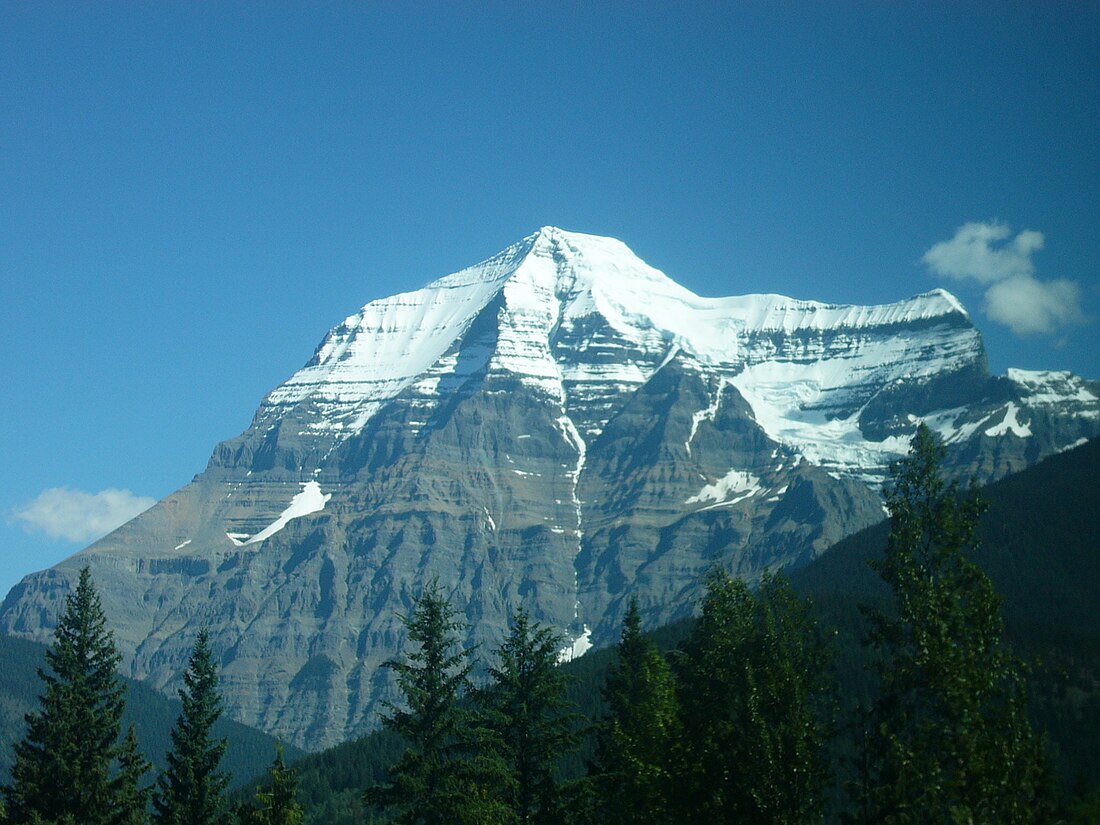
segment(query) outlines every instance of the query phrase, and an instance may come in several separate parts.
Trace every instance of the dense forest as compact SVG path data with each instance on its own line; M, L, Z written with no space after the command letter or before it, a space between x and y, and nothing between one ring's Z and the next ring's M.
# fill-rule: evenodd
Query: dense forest
M1093 733L1100 730L1099 646L1094 588L1097 549L1095 494L1096 444L1044 463L1022 482L1009 479L985 496L941 476L942 445L922 426L886 491L890 522L847 541L799 574L766 576L755 590L715 570L694 619L645 635L635 606L626 614L618 646L559 667L560 638L517 609L502 646L488 653L461 649L462 623L438 582L426 588L405 621L410 646L389 664L405 700L390 707L378 734L293 763L279 749L263 778L231 796L223 758L227 741L212 732L221 712L216 668L205 632L196 639L165 764L155 772L137 747L133 724L124 729L125 690L115 671L119 658L87 570L69 601L40 674L42 698L18 743L0 821L8 823L305 823L812 822L1079 823L1100 821ZM1048 484L1068 494L1035 501L1034 486ZM1036 525L1035 515L1064 506L1066 518ZM487 683L473 684L475 666L489 673ZM982 519L992 500L999 517Z

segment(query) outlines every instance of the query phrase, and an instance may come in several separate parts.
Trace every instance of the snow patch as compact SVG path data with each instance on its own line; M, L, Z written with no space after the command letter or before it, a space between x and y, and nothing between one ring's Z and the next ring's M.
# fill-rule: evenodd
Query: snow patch
M192 543L192 539L187 539L174 547L173 549L176 551L180 550Z
M310 481L302 484L302 490L294 496L288 506L275 521L258 533L250 537L246 534L234 533L225 533L236 546L244 546L261 542L274 535L280 531L292 520L324 509L332 494L323 494L317 481Z
M761 490L760 479L753 474L742 470L732 469L724 476L713 484L706 485L698 494L687 499L685 503L690 504L708 502L717 502L721 504L733 504L755 494ZM731 496L736 497L730 501Z
M1025 388L1028 393L1024 401L1029 406L1061 405L1068 401L1075 401L1087 404L1093 404L1099 399L1087 389L1082 379L1067 371L1038 371L1009 368L1006 373L1009 380Z
M587 625L584 625L582 634L560 650L558 654L558 662L563 663L579 658L592 648L591 639L591 631Z
M718 411L723 393L728 382L725 378L719 380L715 396L707 408L697 411L693 414L691 427L688 438L685 443L686 451L690 456L692 449L691 444L698 430L699 425L704 421L709 421L713 422Z
M1028 426L1018 422L1017 415L1019 408L1012 402L1008 402L1003 420L998 424L985 430L984 435L991 437L997 437L1002 436L1010 432L1014 435L1021 438L1030 436L1032 434Z

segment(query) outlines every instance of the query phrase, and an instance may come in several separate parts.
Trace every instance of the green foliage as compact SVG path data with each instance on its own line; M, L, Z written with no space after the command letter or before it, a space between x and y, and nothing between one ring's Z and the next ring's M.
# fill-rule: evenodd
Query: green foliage
M497 652L498 665L489 671L493 681L482 695L488 723L497 735L504 771L503 797L511 815L508 821L520 823L557 823L562 821L562 796L557 775L557 767L563 756L576 748L577 737L573 731L574 718L565 699L566 678L556 662L562 639L547 628L533 625L527 612L521 609L513 615L510 632Z
M1023 823L1049 820L1054 815L1050 776L1042 739L1033 732L1027 717L1025 685L1019 660L1002 644L1001 602L988 577L968 556L977 541L976 528L985 504L973 491L965 495L942 478L940 468L945 450L923 424L913 439L910 455L895 468L893 485L886 496L892 522L885 557L873 565L894 596L895 614L872 611L870 642L879 653L880 692L871 715L858 814L865 822L967 823L972 822Z
M26 729L25 716L38 707L41 682L36 673L48 648L44 645L0 634L0 661L5 665L0 670L0 784L10 781L11 745L24 737ZM166 695L143 683L120 676L120 680L126 687L126 704L122 718L121 729L135 728L139 749L153 763L155 773L165 768L164 757L171 748L170 732L181 709L178 699ZM275 738L223 716L214 726L214 736L230 740L223 763L227 772L233 775L237 785L262 777L273 757L277 743ZM284 754L288 762L294 762L306 754L300 749L286 745Z
M255 792L256 808L242 802L237 808L237 825L305 825L305 812L298 800L298 777L296 771L286 765L282 746L278 745L274 762L269 767L265 782Z
M1089 790L1076 789L1074 796L1070 801L1064 814L1065 825L1096 825L1100 820L1100 790L1095 789Z
M66 607L54 634L54 643L44 656L49 669L37 671L46 688L38 711L28 715L26 738L16 745L11 785L2 789L7 806L6 821L15 825L39 821L60 822L67 819L86 825L111 825L143 821L142 794L136 787L147 766L134 749L132 732L119 744L125 687L115 672L120 659L87 566L81 572L76 590L66 597ZM121 773L113 777L115 760L121 760Z
M676 821L670 802L671 788L669 773L670 756L680 735L679 712L673 676L666 660L651 640L643 634L636 600L632 599L624 620L615 660L608 670L603 694L609 710L599 726L597 768L594 778L600 821L612 825L645 822L659 825Z
M458 702L469 687L469 651L458 649L458 632L464 628L436 582L432 582L417 601L412 615L401 617L414 648L403 660L391 660L384 665L394 671L406 704L404 708L390 704L383 724L406 742L405 751L390 771L390 783L369 788L363 798L369 804L395 813L394 822L410 825L449 825L506 822L506 810L493 783L494 774L491 755L479 751L475 744L485 733L469 710Z
M824 790L829 774L824 748L829 734L832 688L827 672L828 656L807 607L783 577L765 576L757 595L742 582L717 572L710 578L701 616L679 660L679 691L683 729L675 773L677 818L681 821L726 822L810 823L823 820Z
M184 679L184 687L179 692L182 711L171 733L173 748L167 757L168 768L159 778L154 804L157 821L169 825L215 825L222 817L227 806L225 793L230 777L218 768L227 746L226 740L213 739L212 728L222 712L222 702L217 690L218 677L209 643L209 636L205 627L199 633Z
M285 764L283 750L281 746L277 750L276 758L269 770L269 783L266 788L258 792L256 796L259 806L258 825L301 825L304 821L304 812L297 800L298 785L296 772Z
M113 782L113 788L117 802L117 812L112 821L112 825L143 825L149 821L149 807L153 790L152 786L142 786L142 779L151 769L151 764L140 751L134 726L130 726L120 748L118 755L118 772Z
M390 730L381 729L367 736L291 762L298 778L298 799L305 811L308 825L356 825L371 821L372 813L363 801L364 789L389 782L389 765L395 764L404 751L403 740ZM253 781L250 786L238 790L234 795L241 804L251 809L255 794L265 780L261 777ZM384 821L382 813L377 813L377 821Z

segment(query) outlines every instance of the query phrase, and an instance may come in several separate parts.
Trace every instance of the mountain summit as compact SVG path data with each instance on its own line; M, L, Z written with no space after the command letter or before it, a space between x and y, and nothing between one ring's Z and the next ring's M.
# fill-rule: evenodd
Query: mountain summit
M378 702L395 697L389 673L378 668L404 644L400 619L427 581L438 577L466 613L472 643L496 645L517 605L562 632L565 657L614 640L627 599L635 595L649 624L684 616L713 564L751 579L768 569L805 563L842 537L883 518L879 486L920 420L944 436L955 472L992 480L1100 433L1100 385L1066 373L1014 371L990 377L980 336L960 302L942 289L883 306L832 305L768 294L704 299L647 265L617 240L546 227L487 260L410 292L371 302L328 332L310 362L265 398L246 432L217 446L205 471L189 484L81 553L18 584L0 607L0 629L15 635L45 640L79 567L90 564L131 675L167 689L177 685L198 628L207 625L220 660L226 704L233 716L311 750L330 745L374 727Z

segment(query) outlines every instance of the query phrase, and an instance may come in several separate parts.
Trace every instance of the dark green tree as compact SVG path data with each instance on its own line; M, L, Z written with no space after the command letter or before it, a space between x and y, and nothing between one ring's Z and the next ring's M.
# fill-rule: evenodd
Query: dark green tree
M486 732L471 711L459 702L469 690L470 651L459 648L458 634L465 629L437 582L431 582L417 601L411 615L401 617L413 650L402 660L390 660L383 665L395 672L398 686L404 697L404 707L387 703L388 714L383 719L384 726L398 734L406 744L403 754L391 768L389 784L373 786L364 793L365 803L392 812L394 822L404 825L466 825L502 823L507 821L507 810L501 798L498 773L493 770L495 747L483 747Z
M942 477L941 467L946 449L923 423L913 438L909 455L894 467L892 485L885 494L892 526L884 558L872 564L893 593L894 613L871 612L871 643L879 653L880 697L872 710L866 746L870 751L859 807L866 821L897 823L1028 823L1052 821L1054 802L1044 740L1033 731L1026 714L1026 695L1022 664L1002 643L1001 601L985 573L967 556L977 546L977 525L985 504L973 489L965 493Z
M227 745L226 739L213 739L212 728L222 713L222 702L218 690L218 677L209 642L209 633L204 627L199 633L179 695L183 708L171 733L172 749L167 756L167 770L159 777L154 803L156 821L170 825L213 825L220 822L227 808L226 789L231 777L218 769Z
M257 808L248 821L257 825L303 825L305 818L304 810L297 800L298 786L297 772L285 764L283 749L279 744L276 752L276 756L269 769L266 783L257 790L256 795Z
M828 669L829 655L806 606L783 576L765 576L756 595L744 583L717 572L709 580L701 616L679 660L679 696L683 729L674 775L677 821L720 823L762 822L805 825L823 820L824 790L829 774L825 748L831 729L834 691Z
M152 785L142 787L142 779L153 768L139 748L135 730L131 724L123 741L118 754L118 772L112 784L116 799L116 813L112 820L112 825L145 825L149 820L149 808L153 790Z
M46 688L38 711L28 715L26 738L16 745L11 785L3 789L8 824L21 825L27 823L72 821L87 825L104 825L141 821L140 795L131 793L148 766L132 748L132 737L119 743L125 688L116 671L120 660L88 567L82 568L75 591L66 596L65 609L54 632L54 642L46 654L47 669L37 671ZM121 759L121 773L116 777L116 765Z
M558 823L562 821L562 797L557 768L562 757L577 748L578 738L573 730L577 718L565 697L567 679L557 665L562 639L548 628L532 623L528 612L521 608L513 615L509 634L497 651L497 666L490 669L491 683L483 695L489 724L498 735L506 774L505 797L515 823Z
M609 712L598 728L597 741L598 752L594 782L599 799L600 821L612 825L644 822L659 825L675 821L670 802L670 756L679 737L678 707L674 679L667 661L650 639L643 634L636 600L631 599L623 624L615 662L609 667L604 692Z

